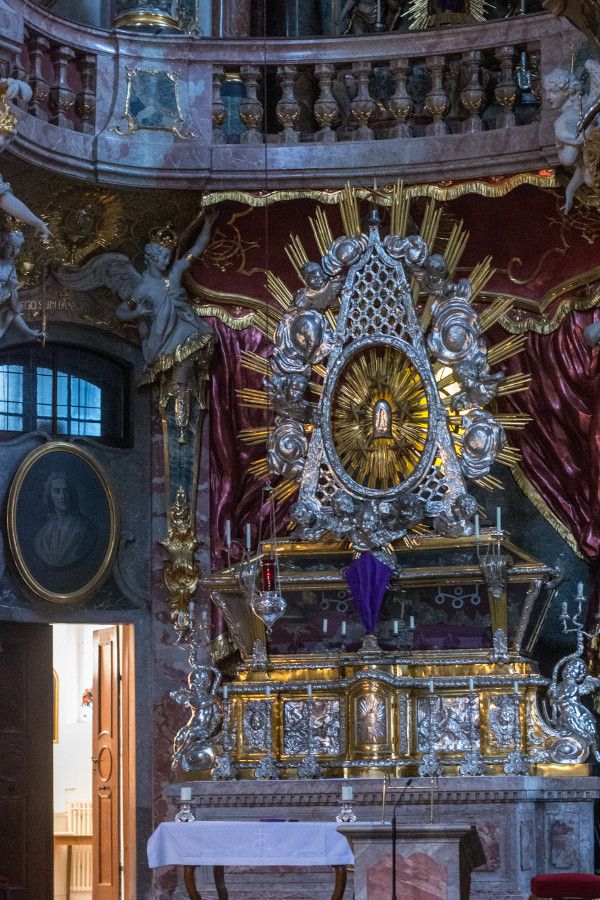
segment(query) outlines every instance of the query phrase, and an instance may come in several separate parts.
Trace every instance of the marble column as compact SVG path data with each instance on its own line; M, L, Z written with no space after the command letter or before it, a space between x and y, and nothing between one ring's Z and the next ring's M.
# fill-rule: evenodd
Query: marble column
M179 25L177 11L177 0L116 0L114 26L120 28L133 28L137 30L154 32L159 29L179 30Z
M251 0L212 0L212 36L219 38L243 38L250 36L251 4Z
M267 8L266 21L268 34L274 36L296 37L317 35L320 31L319 18L315 0L267 0Z

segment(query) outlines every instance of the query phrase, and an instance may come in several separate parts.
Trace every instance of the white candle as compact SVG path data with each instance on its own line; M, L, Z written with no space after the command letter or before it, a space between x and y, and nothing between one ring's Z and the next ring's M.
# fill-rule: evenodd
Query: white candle
M271 686L267 684L265 693L267 698L269 698L271 694Z
M415 628L415 620L414 615L410 615L409 618L409 629L414 630Z
M345 637L347 633L347 624L345 620L341 622L341 635Z
M225 541L227 547L231 547L231 520L227 519L225 523Z
M577 587L577 597L583 597L583 589L584 587L583 582L579 581Z
M472 692L474 691L474 681L473 677L469 677L469 691Z
M479 514L476 514L474 519L475 535L476 539L479 539L480 535L480 521Z
M246 523L245 528L245 536L246 550L249 551L251 550L251 527L250 523Z
M187 786L182 786L180 790L180 800L183 802L187 802L191 801L192 795L192 791L191 787Z
M432 694L434 693L434 684L432 679L430 679L429 684L429 693Z
M324 618L322 622L322 630L323 634L326 634L328 629L328 619Z
M351 801L353 798L353 790L352 785L348 784L342 784L342 801Z
M501 527L501 510L500 506L496 506L496 530L497 532L501 532L502 528Z
M307 689L308 697L310 700L312 698L313 694L313 689L312 684L309 684Z
M518 681L515 680L513 684L513 688L514 694L518 696L519 694L519 685Z
M228 685L224 685L223 688L223 699L226 700L228 699Z
M399 629L399 622L397 619L393 619L393 633L394 635L398 635Z

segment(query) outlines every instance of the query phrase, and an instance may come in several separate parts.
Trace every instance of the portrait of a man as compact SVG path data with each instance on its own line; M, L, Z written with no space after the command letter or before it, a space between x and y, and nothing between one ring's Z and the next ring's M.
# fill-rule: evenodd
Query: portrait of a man
M91 455L80 447L64 443L48 443L29 454L21 464L11 486L8 509L8 535L15 565L26 585L38 595L52 602L79 602L90 598L108 574L118 535L117 509L112 489L104 472Z
M80 511L76 487L70 483L64 471L57 470L51 473L44 484L42 502L47 518L34 537L34 547L37 554L46 565L56 568L63 568L74 564L92 551L97 534L94 525Z

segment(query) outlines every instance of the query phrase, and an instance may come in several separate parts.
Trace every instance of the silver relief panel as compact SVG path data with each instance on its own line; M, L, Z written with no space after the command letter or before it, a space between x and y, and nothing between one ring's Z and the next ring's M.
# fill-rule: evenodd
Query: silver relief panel
M432 750L438 752L463 752L471 749L473 735L478 733L479 723L479 706L476 702L470 703L468 697L449 697L430 696L417 700L417 748L420 753Z
M289 700L283 702L283 754L291 756L304 755L309 752L309 735L310 737L310 751L316 755L335 756L340 755L342 751L343 722L340 721L340 703L338 699L316 699L311 701L307 700Z

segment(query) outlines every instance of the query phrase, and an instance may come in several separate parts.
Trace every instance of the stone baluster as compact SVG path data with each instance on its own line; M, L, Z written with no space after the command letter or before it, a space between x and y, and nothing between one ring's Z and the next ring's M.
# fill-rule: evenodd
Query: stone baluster
M396 121L395 127L391 136L398 138L411 138L411 129L407 122L414 109L414 105L407 91L407 80L409 72L409 61L402 59L393 59L390 63L390 69L395 79L396 85L395 91L388 103L389 108Z
M294 127L302 109L295 96L294 89L294 84L298 69L294 66L280 66L277 71L281 85L281 97L276 106L276 113L278 121L283 125L283 130L279 136L280 142L287 145L297 144L299 140L299 134Z
M539 45L528 45L527 50L532 77L531 91L538 102L542 101L542 87L540 74L541 68L541 55Z
M467 51L463 56L466 73L466 83L461 92L461 103L470 115L463 124L463 131L472 133L482 131L481 109L484 101L484 92L480 82L481 64L481 51Z
M432 76L432 87L425 100L424 109L434 120L426 127L426 134L436 136L448 134L448 128L443 118L448 106L448 99L443 87L444 56L433 56L426 59L426 66Z
M29 77L23 62L23 56L24 50L17 55L17 56L13 66L8 74L12 77L21 81L29 82ZM18 106L23 109L27 109L27 102L20 96L13 101Z
M496 120L496 127L504 128L515 126L515 118L513 110L517 94L517 89L514 77L514 48L509 46L497 48L496 55L500 63L500 75L494 92L496 100L503 110Z
M325 143L331 143L336 141L337 137L331 126L339 114L338 106L332 94L332 82L335 72L333 64L320 63L315 66L315 74L319 82L320 93L314 105L314 116L321 129L316 135L316 140Z
M33 93L29 105L29 111L34 117L45 120L49 119L47 105L50 88L47 80L44 75L44 57L49 53L50 45L47 39L38 34L34 34L29 38L28 46L31 63L31 70L29 78L29 83Z
M353 135L353 139L358 140L374 140L374 131L367 125L375 110L375 103L370 95L368 86L371 69L371 65L367 60L352 64L352 68L357 84L357 93L355 98L351 102L352 115L357 121L359 126Z
M257 96L258 80L261 70L256 66L249 65L241 67L241 73L246 91L246 96L240 105L239 112L240 117L247 130L240 138L240 143L256 144L263 142L263 136L257 129L263 118L263 107Z
M82 53L78 58L81 83L81 87L76 99L76 110L81 120L81 131L89 134L94 133L95 129L96 102L95 83L96 61L94 54Z
M55 71L55 79L49 94L49 100L52 113L50 120L52 124L65 128L73 129L73 122L69 114L75 103L76 96L75 92L68 83L68 76L69 68L75 65L75 52L71 48L61 45L56 45L51 52Z
M224 72L223 67L219 66L213 66L213 85L212 108L212 113L213 135L212 140L213 144L222 144L226 142L226 138L221 128L227 117L227 113L226 108L221 96L221 89Z

